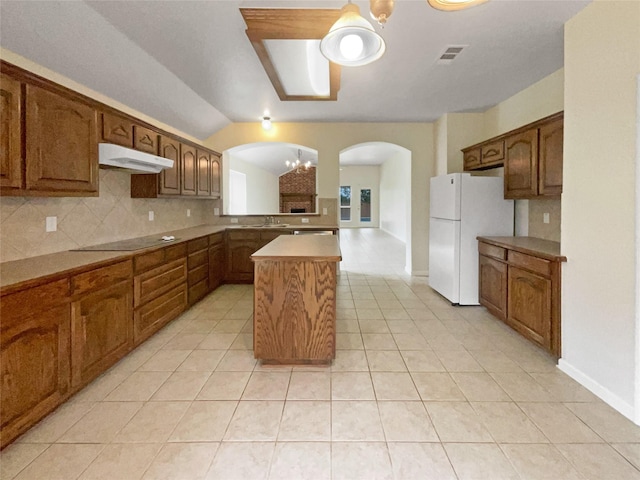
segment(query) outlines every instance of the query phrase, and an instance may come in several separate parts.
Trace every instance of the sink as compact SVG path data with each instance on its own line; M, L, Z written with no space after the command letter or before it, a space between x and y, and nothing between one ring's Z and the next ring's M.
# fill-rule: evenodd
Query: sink
M272 228L284 228L289 226L289 224L255 224L253 225L242 225L242 228L263 228L267 229Z

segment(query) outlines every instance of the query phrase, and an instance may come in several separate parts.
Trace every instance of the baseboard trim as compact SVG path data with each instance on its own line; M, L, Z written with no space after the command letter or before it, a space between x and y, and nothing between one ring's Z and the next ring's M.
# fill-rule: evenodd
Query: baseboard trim
M382 227L377 227L381 230L395 238L400 241L406 245L406 240L401 238L395 234L388 230Z
M606 403L626 417L635 423L637 423L634 417L634 407L606 388L578 369L573 366L563 359L559 359L558 368L600 398Z
M428 270L417 270L410 272L406 269L412 276L419 276L424 277L428 276Z

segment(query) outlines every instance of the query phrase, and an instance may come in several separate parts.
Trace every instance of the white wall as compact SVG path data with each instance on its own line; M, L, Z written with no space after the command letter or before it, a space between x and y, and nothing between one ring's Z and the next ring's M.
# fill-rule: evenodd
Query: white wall
M357 226L379 228L380 192L380 167L377 165L373 166L340 166L340 186L352 186L352 195L351 216L352 220L358 219L359 212L358 208L360 199L359 196L359 189L364 188L371 188L371 221L364 224L360 224L352 222L340 222L341 227Z
M408 196L407 185L411 184L411 164L407 152L399 152L387 160L380 167L380 228L402 241L406 243L407 235L407 222L410 217L408 216L410 198Z
M564 161L561 238L563 252L568 260L562 271L562 353L561 368L592 390L624 414L640 423L640 401L634 394L635 373L639 360L635 351L636 319L635 303L639 287L636 283L635 207L636 131L637 76L640 71L640 1L597 1L588 6L565 25L565 88Z
M227 168L242 173L246 174L246 196L247 214L271 214L279 212L279 177L268 171L234 157L233 153L224 157L227 161ZM229 202L225 199L224 205L229 205ZM228 193L228 188L223 191Z

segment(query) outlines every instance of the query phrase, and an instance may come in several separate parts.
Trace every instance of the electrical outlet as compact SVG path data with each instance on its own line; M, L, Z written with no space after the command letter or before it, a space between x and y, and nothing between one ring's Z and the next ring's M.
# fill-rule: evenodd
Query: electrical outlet
M309 219L307 218L302 218L301 221L303 223L309 223Z
M154 221L154 211L149 211L148 213L148 217L149 221Z
M218 207L214 207L214 214L215 216L219 216L220 215L220 211Z
M50 217L46 217L45 226L46 233L47 232L53 232L57 231L57 218L56 216L52 216Z
M548 224L550 223L550 218L549 213L543 213L543 223Z
M322 213L324 215L328 215L328 208L324 207L323 206Z
M191 216L191 211L192 210L188 209L186 211L186 216L189 217Z
M230 223L235 224L239 223L238 222L238 218L231 218L230 221Z

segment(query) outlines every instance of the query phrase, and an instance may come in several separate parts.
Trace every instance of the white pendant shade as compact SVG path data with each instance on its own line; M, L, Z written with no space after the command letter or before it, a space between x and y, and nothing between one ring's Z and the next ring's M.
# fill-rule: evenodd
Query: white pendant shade
M385 42L375 31L369 22L360 15L358 6L351 4L347 4L342 9L342 14L340 18L331 28L320 44L320 49L323 55L330 61L343 66L356 66L365 65L378 59L385 53Z

